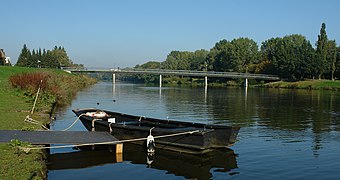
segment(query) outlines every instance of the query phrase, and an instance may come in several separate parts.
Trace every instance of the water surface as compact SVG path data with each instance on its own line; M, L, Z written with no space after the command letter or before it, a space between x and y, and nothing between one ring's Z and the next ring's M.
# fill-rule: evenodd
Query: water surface
M52 125L53 129L58 130L68 127L76 118L71 111L73 109L94 107L136 115L193 122L241 126L237 143L229 149L215 152L206 156L193 156L182 154L158 151L153 159L148 159L142 147L128 145L124 147L123 157L118 157L107 148L93 151L89 150L75 150L71 148L52 150L49 165L48 179L71 179L78 178L91 179L95 178L106 179L130 179L134 178L143 179L226 179L230 178L243 179L257 178L264 179L340 179L340 105L340 93L333 91L319 91L272 89L248 89L246 92L244 88L217 88L163 87L149 87L138 84L118 83L114 86L108 82L100 82L92 87L80 92L71 105L57 114L57 119ZM82 123L78 122L71 130L85 131Z

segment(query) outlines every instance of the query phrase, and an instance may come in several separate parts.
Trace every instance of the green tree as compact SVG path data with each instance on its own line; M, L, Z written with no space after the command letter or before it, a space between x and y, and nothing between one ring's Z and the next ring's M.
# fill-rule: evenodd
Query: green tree
M316 56L315 67L317 67L318 78L321 79L322 75L327 71L329 66L329 62L327 60L327 54L328 40L326 32L326 26L323 22L320 30L320 34L318 35L318 39L316 43L317 48L316 51Z
M72 60L70 60L67 54L65 49L64 48L64 47L59 46L58 48L56 45L52 51L53 56L55 56L60 67L69 67L73 65L73 64Z
M62 66L73 66L73 63L69 58L64 48L60 46L60 47L55 46L53 50L48 50L39 48L38 50L33 49L31 53L27 47L25 43L21 53L22 54L20 54L16 65L19 66L33 67L52 68L59 68Z
M29 49L27 48L26 44L24 44L20 54L17 61L16 66L28 66L29 63L27 62L29 61L31 57L31 53Z
M157 83L158 80L159 82L159 77L158 75L148 74L138 74L134 75L125 75L120 78L124 80L131 81L150 82ZM136 69L160 69L161 67L161 62L153 61L149 61L145 63L140 65L139 64L134 67Z
M34 49L33 48L31 55L31 56L28 61L28 65L26 66L31 67L37 67L38 52Z
M232 66L229 60L231 59L231 56L232 46L230 42L224 39L215 44L215 45L210 51L207 57L207 63L212 65L212 66L211 70L216 71L221 71L225 72L232 71Z
M273 70L272 72L278 75L282 78L285 78L290 80L294 80L301 79L309 75L314 56L314 51L309 41L307 41L305 37L301 35L293 34L295 35L286 36L283 38L273 38L266 41L262 43L261 49L262 59L272 66Z
M222 40L216 44L211 50L208 56L208 62L212 62L214 71L222 71L226 72L228 71L243 72L247 72L248 67L252 64L256 64L259 60L259 56L258 47L256 42L248 38L239 38L233 40L230 42L226 40Z
M327 59L328 59L330 63L329 62L330 66L329 68L330 70L330 79L333 80L335 79L334 75L336 70L337 52L337 49L335 40L331 40L333 41L328 41L327 54Z
M164 67L165 69L182 70L189 70L190 68L190 57L192 53L193 52L183 51L172 51L167 57L164 63Z
M338 47L337 48L337 57L336 64L335 77L339 79L340 77L340 46Z
M231 63L233 70L237 72L246 72L248 69L249 65L254 64L259 62L259 54L258 47L257 43L253 40L248 38L239 38L231 41L232 49L231 54L231 59L229 60Z
M190 70L197 70L202 71L207 70L207 69L209 65L207 61L207 57L209 53L209 51L202 49L200 50L198 50L192 53L190 59Z
M147 62L141 65L136 65L135 68L148 69L160 69L161 67L161 62L152 61L148 61L150 62Z
M178 51L173 51L168 54L170 55L167 55L167 57L164 63L164 68L167 69L174 69L172 70L178 69L178 64L179 58L178 60L177 54L180 52Z
M51 50L47 50L44 60L47 64L48 62L48 66L45 67L54 68L60 68L60 65L58 61L57 56L55 56L55 55Z
M280 40L281 42L281 38L272 38L263 42L262 43L260 52L261 60L257 65L256 72L260 73L269 74L277 74L275 67L273 64L273 59L277 51L277 47Z

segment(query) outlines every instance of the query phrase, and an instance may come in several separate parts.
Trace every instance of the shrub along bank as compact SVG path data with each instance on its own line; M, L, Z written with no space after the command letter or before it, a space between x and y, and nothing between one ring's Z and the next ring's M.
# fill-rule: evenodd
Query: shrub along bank
M21 130L29 130L40 129L41 127L37 125L29 124L24 122L25 117L29 115L39 86L41 88L34 114L30 116L34 119L46 123L49 121L49 114L53 106L65 104L71 101L77 91L90 85L96 81L85 76L70 74L59 70L26 68L16 67L0 67L0 125L0 129ZM23 152L19 151L17 147L22 145L22 142L14 141L11 143L0 143L0 176L3 179L42 179L46 177L45 153L39 150L35 150L31 151L27 154Z

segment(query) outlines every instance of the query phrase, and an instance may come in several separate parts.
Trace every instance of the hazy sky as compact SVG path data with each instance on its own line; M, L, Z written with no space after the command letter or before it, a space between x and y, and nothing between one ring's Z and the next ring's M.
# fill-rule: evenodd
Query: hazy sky
M326 22L326 30L329 39L334 39L340 45L340 0L334 0L203 0L87 0L0 0L0 48L4 49L7 56L11 57L12 63L16 63L18 57L24 44L31 50L40 48L51 49L55 46L64 46L70 58L76 63L83 64L88 67L130 67L150 61L164 61L166 57L172 50L191 51L202 49L208 50L213 47L215 43L223 39L230 40L241 37L247 37L256 41L260 47L261 43L269 38L295 34L303 34L314 45L317 39L322 22Z

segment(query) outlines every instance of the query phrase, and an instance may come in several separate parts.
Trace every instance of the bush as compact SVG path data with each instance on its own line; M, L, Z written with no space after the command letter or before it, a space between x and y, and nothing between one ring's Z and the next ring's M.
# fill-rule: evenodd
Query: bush
M43 100L38 101L38 104L43 107L49 107L54 104L57 105L63 105L69 103L72 99L78 90L88 86L96 82L95 80L90 78L86 76L79 75L65 74L49 72L34 72L32 73L26 73L14 75L9 78L10 83L13 87L18 88L24 91L24 94L34 100L37 91L40 86L41 89L39 96L39 98Z

